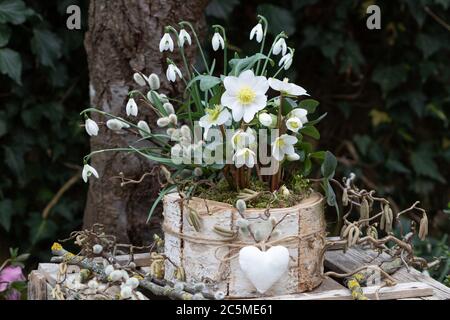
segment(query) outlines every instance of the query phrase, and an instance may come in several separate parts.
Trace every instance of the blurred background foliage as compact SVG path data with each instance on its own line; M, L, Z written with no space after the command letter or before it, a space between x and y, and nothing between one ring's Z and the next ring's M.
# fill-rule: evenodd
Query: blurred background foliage
M338 177L355 172L360 179L359 183L389 198L399 207L406 207L418 199L429 212L431 233L428 241L418 245L417 252L424 257L449 257L448 241L450 208L450 135L449 131L450 103L450 0L417 0L381 1L335 0L331 1L301 0L261 1L253 0L212 0L206 12L208 25L221 24L227 28L227 35L237 51L254 52L257 43L248 41L248 32L257 22L256 13L266 16L271 26L270 31L273 36L283 29L289 36L288 44L296 50L294 64L285 76L308 89L310 95L321 102L320 110L329 114L319 126L322 136L319 147L333 152L339 159ZM56 193L77 171L82 157L88 150L88 139L79 126L78 112L88 105L88 72L83 43L87 14L87 1L44 1L0 0L0 163L0 245L3 252L9 246L20 246L22 251L31 251L34 257L40 258L46 255L52 240L66 236L71 231L80 227L87 187L78 182L52 209L47 217L43 217L43 210ZM82 31L69 31L66 27L66 7L76 3L82 7ZM381 8L381 30L368 30L366 8L374 3ZM439 269L430 271L439 281L445 281L449 268L449 260L444 260Z

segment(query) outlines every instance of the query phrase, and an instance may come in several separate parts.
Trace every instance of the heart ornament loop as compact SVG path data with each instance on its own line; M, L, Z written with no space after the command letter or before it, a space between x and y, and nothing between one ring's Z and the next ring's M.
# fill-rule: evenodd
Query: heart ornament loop
M283 246L274 246L266 251L262 251L258 248L254 246L246 246L239 251L239 263L241 269L260 294L265 292L273 286L288 269L289 259L289 252L287 248Z

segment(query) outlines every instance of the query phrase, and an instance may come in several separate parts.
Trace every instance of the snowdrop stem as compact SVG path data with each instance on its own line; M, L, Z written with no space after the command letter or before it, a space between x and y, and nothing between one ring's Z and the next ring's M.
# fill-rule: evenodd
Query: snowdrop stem
M195 39L201 55L206 69L209 75L209 67L206 60L202 47L196 32L195 31L195 30L191 23L186 21L183 21L178 24L181 26L187 25L190 29Z
M283 32L282 32L276 36L274 40L267 56L267 58L264 64L260 75L264 75L264 73L267 67L267 64L271 55L273 51L273 48L276 42L281 38L287 38L286 34Z
M105 152L110 152L117 151L115 152L122 151L135 151L131 148L110 148L112 149L107 149L97 150L90 153L83 158L83 163L86 164L88 163L90 159L93 155Z
M227 43L226 32L224 28L220 25L214 25L211 27L219 29L221 31L223 39L224 39L224 44L225 42L223 57L224 55L224 73L222 73L226 76L228 74L227 71L228 66L227 65L228 62L227 57Z
M267 19L263 16L262 15L258 15L258 17L264 26L263 37L261 44L261 47L259 53L261 53L262 54L264 49L265 43L268 27L268 23ZM256 74L258 74L260 68L261 60L259 60L257 64L256 70Z

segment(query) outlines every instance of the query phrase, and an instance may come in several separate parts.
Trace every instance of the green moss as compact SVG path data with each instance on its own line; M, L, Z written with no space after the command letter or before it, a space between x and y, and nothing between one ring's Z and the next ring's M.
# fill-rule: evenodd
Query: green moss
M273 208L281 208L294 206L303 199L309 196L310 192L310 185L309 181L301 176L295 176L286 183L286 185L291 193L287 196L281 196L280 194L276 194L277 198L272 203L270 207ZM239 192L232 189L230 187L225 179L218 182L214 187L201 185L197 188L193 195L198 197L230 204L235 206ZM248 208L266 208L274 196L269 191L268 183L262 182L255 178L250 181L249 189L258 192L262 192L256 197L246 202Z

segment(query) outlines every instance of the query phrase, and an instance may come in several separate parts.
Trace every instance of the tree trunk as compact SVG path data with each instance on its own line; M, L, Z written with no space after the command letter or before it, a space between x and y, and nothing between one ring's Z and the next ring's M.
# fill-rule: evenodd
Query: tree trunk
M180 82L175 86L168 84L165 75L167 55L182 65L178 52L163 54L159 52L159 42L166 25L176 26L179 21L185 20L191 22L198 31L204 29L204 19L203 15L207 0L144 0L124 1L96 0L90 2L89 15L89 30L86 35L85 43L90 73L90 98L92 106L119 116L126 118L125 109L128 92L137 87L131 78L136 69L148 75L153 72L159 75L162 83L161 92L174 95L181 91ZM155 164L138 155L119 152L107 152L92 156L91 163L99 173L100 179L91 178L84 218L84 227L89 227L96 223L104 224L108 233L114 234L119 241L133 244L148 243L151 239L150 225L146 223L147 215L160 188L155 178L147 177L139 184L131 184L121 187L121 180L116 178L121 171L125 177L138 180L145 172L149 172ZM138 138L130 134L119 134L113 132L101 125L99 135L91 138L91 151L119 147L126 147ZM129 118L134 123L142 119L147 121L152 126L156 123L155 115L141 104L137 118ZM185 49L189 60L194 62L196 49L194 45ZM105 117L92 113L91 117L100 124L105 124Z

